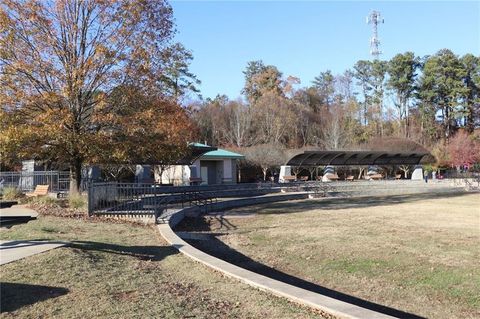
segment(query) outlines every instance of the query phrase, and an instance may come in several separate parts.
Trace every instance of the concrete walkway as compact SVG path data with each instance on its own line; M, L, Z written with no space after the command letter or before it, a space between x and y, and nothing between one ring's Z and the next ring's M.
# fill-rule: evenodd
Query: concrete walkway
M36 211L26 207L25 205L14 205L14 206L7 208L1 208L0 211L0 216L29 216L36 217L39 215Z
M14 240L16 241L0 241L0 266L23 258L31 256L53 249L64 246L68 243L61 242L43 241Z
M18 240L12 241L0 241L0 266L26 257L32 256L67 244L63 242L41 241ZM0 209L0 216L28 216L37 217L39 213L22 205L15 205L9 208L4 208ZM7 232L10 230L2 228L2 230ZM17 225L12 227L19 227Z

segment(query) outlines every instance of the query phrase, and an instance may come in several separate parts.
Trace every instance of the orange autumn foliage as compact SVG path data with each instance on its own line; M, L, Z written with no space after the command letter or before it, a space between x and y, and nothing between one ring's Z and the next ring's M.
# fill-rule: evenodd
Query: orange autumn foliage
M65 164L70 167L73 191L79 186L82 166L86 163L103 162L160 162L177 158L183 152L192 131L191 125L182 108L166 98L160 82L166 60L164 50L169 46L174 34L172 9L166 1L124 0L57 0L53 1L31 0L1 0L0 5L0 160L5 163L18 161L27 158L37 158ZM123 91L122 98L130 104L117 105L117 100L111 98L114 92Z

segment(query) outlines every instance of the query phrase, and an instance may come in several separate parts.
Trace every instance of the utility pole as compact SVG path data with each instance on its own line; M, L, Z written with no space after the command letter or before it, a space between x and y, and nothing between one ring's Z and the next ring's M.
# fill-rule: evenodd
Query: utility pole
M374 60L378 60L380 54L382 53L379 49L380 41L378 37L378 24L383 23L384 23L384 19L381 16L380 12L373 10L366 19L367 24L371 24L372 26L372 36L370 40L370 49L371 47L370 53L374 58Z

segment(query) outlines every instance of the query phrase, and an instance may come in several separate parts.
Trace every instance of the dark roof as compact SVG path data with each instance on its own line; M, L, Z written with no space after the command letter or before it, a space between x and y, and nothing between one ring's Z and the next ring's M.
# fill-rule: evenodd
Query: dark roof
M194 143L189 145L189 150L187 155L176 163L176 164L181 165L190 165L194 162L200 157L206 153L218 150L216 149L218 148L202 144Z
M303 153L295 155L288 161L286 165L295 166L317 166L334 165L338 166L359 165L410 165L425 164L434 162L434 159L432 155L428 153L412 152L403 152L403 153L372 151L304 151Z

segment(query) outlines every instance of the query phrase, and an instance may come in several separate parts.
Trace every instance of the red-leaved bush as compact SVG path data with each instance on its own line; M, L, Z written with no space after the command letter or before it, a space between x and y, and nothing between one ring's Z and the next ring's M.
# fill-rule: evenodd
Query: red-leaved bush
M449 164L456 166L467 165L469 166L476 162L480 161L480 143L474 140L472 136L468 135L465 131L460 131L450 140L447 147L448 159Z

